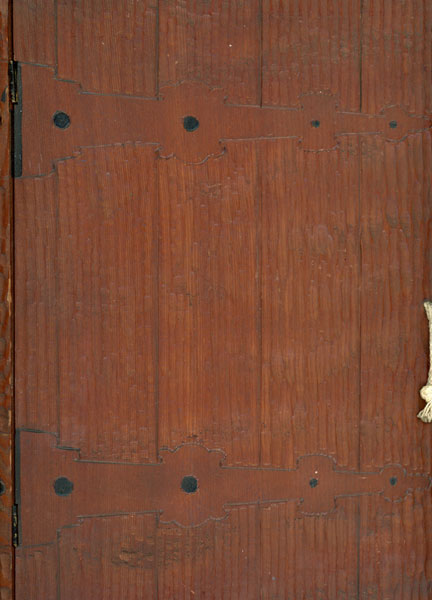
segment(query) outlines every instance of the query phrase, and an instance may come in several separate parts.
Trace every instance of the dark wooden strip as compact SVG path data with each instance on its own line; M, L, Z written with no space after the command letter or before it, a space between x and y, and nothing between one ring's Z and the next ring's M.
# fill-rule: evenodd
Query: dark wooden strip
M13 188L11 176L11 128L10 99L8 73L9 69L8 61L11 57L9 1L1 0L0 5L0 597L5 600L11 600L13 596L13 568L12 523L11 515L14 495L13 486L13 459L12 455L13 441L13 419L12 408L13 386L13 346L12 299L13 291L12 268L12 192Z

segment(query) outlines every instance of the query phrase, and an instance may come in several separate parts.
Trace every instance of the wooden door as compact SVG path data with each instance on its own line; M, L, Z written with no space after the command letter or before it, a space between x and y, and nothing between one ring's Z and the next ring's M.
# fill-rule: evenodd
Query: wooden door
M15 461L18 529L15 596L20 600L244 599L249 600L425 600L432 595L431 429L415 416L424 404L418 393L428 374L428 329L422 301L432 297L430 229L431 205L431 53L432 3L423 0L13 0L14 103Z

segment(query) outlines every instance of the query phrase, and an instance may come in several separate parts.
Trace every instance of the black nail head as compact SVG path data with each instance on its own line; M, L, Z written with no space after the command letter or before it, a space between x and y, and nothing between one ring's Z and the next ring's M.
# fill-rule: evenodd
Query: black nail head
M54 490L57 495L62 496L67 496L71 494L74 488L73 482L68 479L69 478L63 477L59 477L54 483Z
M193 476L185 476L182 480L181 484L181 488L184 492L188 493L192 493L196 492L198 487L198 483L197 479Z
M398 124L397 125L397 121L393 121L395 120L389 122L389 127L393 129L395 129L396 128Z
M197 118L193 116L185 116L183 120L183 124L186 131L191 132L197 130L199 126L199 122Z
M316 478L312 478L309 483L312 488L315 488L318 484L318 480Z
M5 484L1 481L0 482L0 495L1 495L5 494L6 490L6 488Z
M311 126L317 128L320 126L320 121L318 120L312 120L311 122Z
M397 478L395 477L391 477L390 480L390 484L393 486L395 486L397 482Z
M66 113L59 111L58 111L54 114L53 119L53 121L56 127L63 129L65 129L69 127L70 123L70 118Z

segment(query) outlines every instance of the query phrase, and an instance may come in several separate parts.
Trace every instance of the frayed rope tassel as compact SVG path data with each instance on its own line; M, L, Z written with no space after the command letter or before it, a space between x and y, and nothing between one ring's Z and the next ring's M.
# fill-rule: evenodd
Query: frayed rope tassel
M424 307L429 323L429 370L427 383L420 391L420 395L426 403L426 405L417 415L419 419L426 423L432 423L432 301L424 301Z

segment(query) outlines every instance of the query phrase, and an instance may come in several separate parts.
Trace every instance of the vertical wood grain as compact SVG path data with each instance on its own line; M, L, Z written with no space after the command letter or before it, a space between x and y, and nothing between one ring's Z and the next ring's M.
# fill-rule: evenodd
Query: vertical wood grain
M377 113L387 105L401 105L415 114L426 114L432 110L432 91L430 83L432 66L432 33L430 25L432 18L432 4L427 0L397 0L390 2L383 0L363 0L362 53L362 83L363 111L369 113Z
M427 375L427 329L421 301L430 295L430 133L414 134L399 142L352 133L330 151L305 151L297 141L282 139L227 142L222 156L197 165L158 157L154 145L128 144L83 149L57 163L49 176L16 181L17 425L58 433L60 444L80 448L82 458L126 462L156 462L159 449L191 442L225 451L229 465L294 467L300 455L315 453L333 456L339 468L374 471L393 463L419 473L431 472L430 430L415 418L421 403L418 392ZM385 106L399 105L420 116L431 111L431 6L427 0L291 0L240 0L68 1L15 0L16 58L57 67L57 76L77 81L86 92L115 97L114 115L126 95L157 96L162 86L194 80L224 90L230 103L298 107L303 93L333 94L341 110L378 114ZM293 503L235 507L226 519L188 528L158 524L157 515L98 516L61 530L57 546L22 548L17 553L18 590L23 598L126 598L204 598L350 600L424 600L432 594L430 496L416 491L397 504L376 496L339 500L335 512L307 517L298 513ZM4 397L4 424L9 400L8 305L4 301ZM4 176L2 257L8 276L8 179ZM8 598L9 551L0 549L1 591ZM97 131L110 125L111 109L79 125ZM332 115L323 109L321 131L325 132ZM324 95L316 95L317 106L331 106ZM66 103L73 109L75 91L69 91ZM7 430L2 461L7 465ZM46 131L36 115L35 128Z
M15 199L14 203L15 225L15 237L19 242L15 255L15 288L16 292L15 313L16 317L15 332L15 354L16 362L15 377L16 399L15 419L17 428L24 427L54 432L58 432L58 365L57 322L58 300L56 296L56 282L58 275L58 265L56 251L57 225L57 202L58 178L55 172L44 178L16 179L15 184Z
M55 4L56 0L13 0L14 56L15 60L53 66L56 64L56 38L55 15Z
M185 166L179 161L161 161L159 165L159 183L161 206L159 298L160 344L159 438L161 445L174 446L185 441L194 441L225 450L230 464L257 464L259 460L259 310L257 254L257 208L259 204L256 151L253 143L230 145L228 154L195 167ZM261 100L260 6L258 1L227 3L219 0L175 2L160 0L158 77L160 86L192 79L224 90L230 102L259 104ZM171 566L164 562L158 563L160 597L188 598L201 596L255 598L259 595L254 562L258 546L254 509L239 509L239 522L234 514L229 524L212 525L215 548L202 554L190 537L200 540L210 526L204 526L195 531L178 530L179 555ZM168 552L162 538L159 545L162 557ZM244 549L245 537L252 536L249 548ZM246 515L251 524L240 525Z
M260 40L261 35L260 18L260 0L237 0L233 3L222 0L188 0L176 2L169 0L160 0L159 67L159 85L174 84L184 80L200 81L210 86L221 87L226 91L229 101L244 104L259 104L261 91L260 63L261 59Z
M256 324L258 305L256 278L256 202L256 156L253 143L231 146L229 154L198 166L187 166L178 161L159 161L159 189L161 220L160 231L159 311L160 337L159 436L161 445L171 448L188 441L198 442L209 448L219 448L226 452L229 464L257 464L259 452L258 427L258 334Z
M427 346L427 321L424 314L423 300L430 295L431 274L428 262L430 253L430 224L431 210L429 201L430 187L431 140L429 135L417 134L398 144L368 141L362 144L362 268L363 272L362 315L362 440L361 464L364 469L388 463L396 463L426 473L431 469L430 430L415 416L423 403L418 393L427 376L428 365Z
M58 165L57 170L47 177L18 181L16 214L17 234L22 243L17 251L17 400L17 422L19 426L57 432L63 444L80 448L83 456L106 460L153 461L156 453L156 366L154 297L157 220L153 148L125 146L107 150L89 150L81 157ZM80 194L74 185L77 177L87 181ZM89 411L94 411L98 418L88 419Z
M362 260L363 280L362 327L361 469L368 470L384 464L400 464L412 471L431 473L430 430L415 416L423 403L418 392L426 380L428 366L427 323L423 308L423 299L431 296L430 251L430 175L431 154L430 136L418 134L399 144L370 142L362 144ZM417 497L415 505L408 499L403 506L385 507L386 518L379 518L383 510L377 497L362 505L362 545L367 547L361 566L362 589L367 590L378 584L378 598L428 597L417 591L419 574L409 573L413 563L405 561L406 554L416 564L423 563L424 547L430 548L430 527L415 520L419 511L426 513L429 500L428 493ZM364 563L378 561L381 555L388 555L389 538L392 542L391 552L396 563L389 559L381 566L380 583L375 583L375 575ZM395 529L399 527L416 529L416 535L405 540L406 548L403 553ZM368 546L367 535L373 528L375 543L373 547ZM430 568L420 589L428 589L431 573Z
M262 192L261 242L262 246L262 375L261 445L262 464L294 467L299 456L313 452L332 455L339 464L356 470L359 463L360 301L359 291L361 284L359 178L360 140L352 138L341 141L338 148L329 152L303 152L297 142L272 142L260 145ZM313 92L332 94L340 109L357 111L361 105L361 1L331 2L324 0L285 3L263 0L262 102L269 105L299 106L302 94ZM356 501L343 501L334 515L299 517L293 504L275 505L261 510L261 592L263 598L358 598L358 505ZM321 117L321 128L332 115Z
M428 365L427 323L423 308L423 300L431 297L431 213L430 200L431 140L430 133L412 135L397 144L369 138L362 141L361 173L363 294L362 299L362 351L361 468L367 470L386 463L400 464L412 471L431 473L430 428L415 417L423 402L417 393L426 380ZM363 108L364 112L377 112L387 105L400 105L414 114L427 114L431 109L431 34L432 8L429 2L418 0L387 2L369 2L364 2L362 45L363 51L362 88ZM430 526L430 492L410 495L403 503L392 505L376 498L364 499L361 504L360 548L360 597L391 599L430 597L432 573L430 562L431 543Z
M300 598L312 598L318 600L343 598L347 600L358 600L357 591L357 513L356 500L340 500L338 511L330 515L298 516L295 503L276 504L261 508L262 538L261 542L262 560L262 600L270 600L281 597L287 600L296 600Z
M294 467L299 456L310 453L332 454L340 466L355 468L358 462L359 305L358 301L359 269L358 144L354 141L343 141L339 150L334 152L311 153L301 152L294 142L271 142L262 151L262 190L262 257L263 269L262 294L263 302L262 319L263 341L262 378L262 462L267 465Z
M61 78L78 81L86 91L147 96L154 96L156 91L157 13L157 2L149 0L99 0L91 2L84 0L57 0L57 38L58 74Z
M59 569L60 597L69 600L110 600L114 598L125 600L136 600L140 598L157 598L155 558L155 515L149 514L104 517L86 519L78 526L62 529L59 533Z
M58 552L55 541L52 544L32 547L19 547L16 551L16 561L15 565L16 573L16 596L17 600L23 599L28 600L58 600Z
M430 532L432 525L432 505L430 493L419 493L415 492L402 502L392 504L382 498L370 497L361 498L360 579L360 598L367 600L428 600L432 594L432 561L431 557L432 543Z
M188 600L192 598L235 598L241 600L259 600L259 556L257 551L259 546L259 524L256 506L244 506L230 511L230 517L220 522L209 522L197 528L186 529L169 527L159 527L158 535L159 598L176 598L176 600Z
M13 188L11 176L11 128L10 101L8 79L8 62L11 57L11 48L9 2L1 0L0 5L0 170L0 479L2 483L2 492L0 499L0 600L10 600L13 596L13 558L11 516L11 509L13 502L13 459L12 455L13 443L13 416L12 411L13 389L13 357L12 288L12 192Z
M361 0L291 0L287 3L276 0L263 0L263 104L279 106L296 106L301 94L317 91L326 91L334 94L339 101L340 108L344 110L358 110L360 94L359 62L360 58Z
M63 444L80 448L83 457L105 460L152 461L156 460L156 311L155 284L157 265L155 258L157 239L157 204L155 157L153 147L127 145L105 149L86 150L80 158L59 163L58 226L56 245L58 254L57 290L60 420L60 439ZM86 183L76 187L77 178Z

